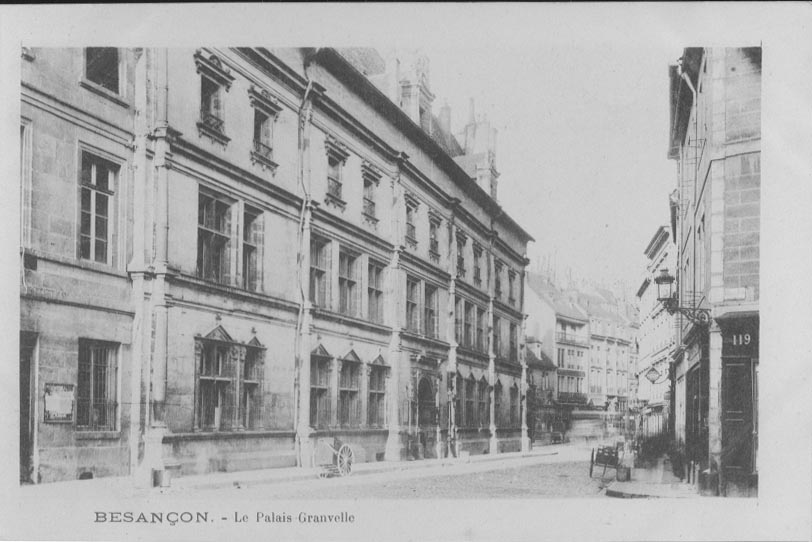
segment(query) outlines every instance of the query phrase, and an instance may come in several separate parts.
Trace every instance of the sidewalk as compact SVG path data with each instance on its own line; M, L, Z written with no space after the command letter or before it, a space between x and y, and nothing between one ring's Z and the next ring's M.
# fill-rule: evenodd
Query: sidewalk
M171 479L170 487L135 487L132 477L111 477L88 480L78 480L22 486L20 492L24 498L57 497L75 498L90 495L96 498L142 498L157 494L182 494L187 491L303 481L318 479L321 468L284 467L278 468L184 476ZM399 472L421 469L455 466L488 462L502 462L507 464L523 458L550 456L569 453L580 458L585 452L577 447L564 444L540 446L527 452L478 455L456 458L431 459L410 461L353 463L352 477L389 472Z
M631 481L627 482L614 481L610 482L606 489L606 496L620 498L692 498L699 497L698 489L694 485L683 482L673 474L668 457L664 456L657 459L654 464L646 468L631 468Z

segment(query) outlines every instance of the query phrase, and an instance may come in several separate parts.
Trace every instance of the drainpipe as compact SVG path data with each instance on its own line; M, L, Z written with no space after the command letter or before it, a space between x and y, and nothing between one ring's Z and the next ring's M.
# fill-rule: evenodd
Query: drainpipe
M312 324L312 306L309 300L309 278L311 225L312 213L315 206L310 194L311 186L309 153L310 147L310 129L312 118L312 102L313 82L308 75L308 68L320 49L316 48L305 52L303 69L307 84L299 109L298 126L298 158L297 178L303 194L299 218L297 266L297 280L300 299L296 325L294 348L295 367L294 386L294 421L296 434L295 447L297 466L307 468L312 461L313 449L311 440L309 383L310 379L310 365L307 353L310 349L310 336Z

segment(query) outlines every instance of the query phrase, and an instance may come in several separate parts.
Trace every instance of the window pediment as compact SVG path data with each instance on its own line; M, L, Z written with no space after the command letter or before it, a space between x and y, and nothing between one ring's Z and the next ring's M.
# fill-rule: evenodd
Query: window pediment
M268 90L251 85L251 86L248 90L249 98L251 106L267 114L271 119L276 120L277 115L282 111L282 107L274 96L272 96Z
M327 135L325 139L325 150L328 156L334 157L336 159L341 162L345 162L349 155L349 151L346 145L329 135Z
M362 362L360 358L356 353L354 350L351 350L341 358L343 362L348 362L352 363L361 364Z
M229 69L223 65L221 60L215 55L205 56L202 50L197 50L194 55L194 59L197 69L197 73L204 75L219 84L225 87L226 91L229 90L234 78Z
M382 171L373 164L365 160L362 163L362 176L364 181L368 181L373 183L377 185L382 177Z
M320 344L311 352L311 356L314 356L327 358L331 358L332 356L325 348L322 344Z
M212 340L222 342L227 342L234 343L236 342L226 331L221 325L219 325L202 338L208 340Z

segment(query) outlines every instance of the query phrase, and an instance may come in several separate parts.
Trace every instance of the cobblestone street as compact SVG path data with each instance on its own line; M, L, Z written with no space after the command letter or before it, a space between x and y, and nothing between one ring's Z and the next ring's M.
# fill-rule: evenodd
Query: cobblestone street
M558 455L521 459L507 463L500 461L486 462L354 476L346 478L317 479L294 482L250 485L244 484L231 490L241 498L282 499L326 499L471 498L557 498L574 497L581 498L603 496L601 479L588 477L588 461L576 460L571 452Z

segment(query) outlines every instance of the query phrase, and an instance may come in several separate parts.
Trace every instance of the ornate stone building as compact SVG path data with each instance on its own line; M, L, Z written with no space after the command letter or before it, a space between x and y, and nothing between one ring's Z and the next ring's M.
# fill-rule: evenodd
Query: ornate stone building
M174 49L29 49L23 52L21 142L22 161L21 380L21 480L43 481L132 474L143 484L161 478L169 468L176 475L319 463L319 450L336 438L351 445L357 461L397 460L526 449L523 279L529 235L498 205L494 129L471 113L460 139L451 134L448 108L433 116L427 58L416 55L380 55L373 50L226 48Z

